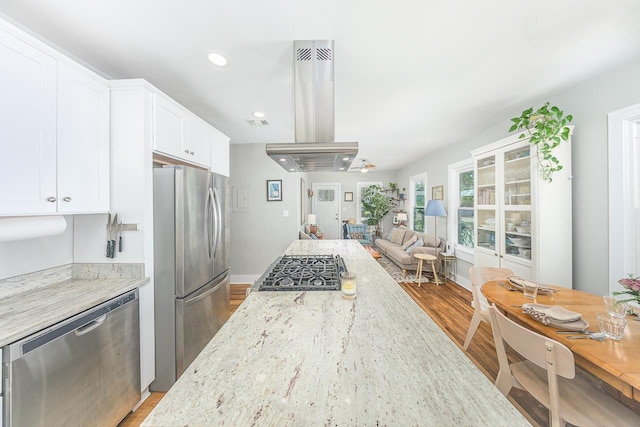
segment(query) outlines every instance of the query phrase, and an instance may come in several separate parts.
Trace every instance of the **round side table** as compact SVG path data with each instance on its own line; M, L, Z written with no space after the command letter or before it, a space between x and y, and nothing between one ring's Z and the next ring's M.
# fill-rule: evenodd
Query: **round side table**
M423 264L423 261L431 261L432 270L434 274L434 282L436 285L440 285L440 283L435 265L435 261L437 260L437 257L429 254L424 254L420 253L418 254L414 254L414 258L418 259L418 264L416 276L416 280L418 281L418 286L421 287L421 280Z

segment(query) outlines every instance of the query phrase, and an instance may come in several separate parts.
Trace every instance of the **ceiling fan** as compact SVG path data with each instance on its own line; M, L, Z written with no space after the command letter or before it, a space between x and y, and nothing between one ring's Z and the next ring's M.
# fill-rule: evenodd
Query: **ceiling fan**
M361 165L352 165L350 169L347 171L351 172L354 172L367 173L375 169L376 165L368 161L364 158L362 158L362 161Z

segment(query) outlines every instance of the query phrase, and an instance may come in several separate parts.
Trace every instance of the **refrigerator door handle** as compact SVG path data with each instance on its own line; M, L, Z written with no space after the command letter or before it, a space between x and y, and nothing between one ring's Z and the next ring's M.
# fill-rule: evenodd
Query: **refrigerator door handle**
M218 192L214 187L213 199L214 203L215 216L216 218L215 227L216 233L215 231L214 248L214 258L217 256L221 241L222 231L222 221L223 221Z
M210 212L208 223L207 225L209 229L208 238L208 249L210 256L209 256L212 261L215 257L215 250L216 232L217 234L216 225L218 221L215 206L215 196L214 189L210 188L208 189L209 193L209 202L208 204Z
M211 260L213 256L212 251L212 235L211 237L212 229L211 225L212 221L212 193L210 187L209 189L205 205L204 220L204 228L207 241L206 247L207 251L208 258Z

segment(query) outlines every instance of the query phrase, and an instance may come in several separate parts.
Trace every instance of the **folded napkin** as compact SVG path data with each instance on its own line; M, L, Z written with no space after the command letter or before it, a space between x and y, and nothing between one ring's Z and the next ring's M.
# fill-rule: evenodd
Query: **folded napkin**
M525 283L532 283L538 286L538 294L542 295L546 294L550 294L556 292L556 290L534 282L529 281L519 276L511 275L506 278L521 292Z
M523 312L529 315L544 324L548 326L551 322L560 323L574 322L581 318L581 314L566 309L560 306L554 305L555 306L550 306L539 304L524 304L522 307Z

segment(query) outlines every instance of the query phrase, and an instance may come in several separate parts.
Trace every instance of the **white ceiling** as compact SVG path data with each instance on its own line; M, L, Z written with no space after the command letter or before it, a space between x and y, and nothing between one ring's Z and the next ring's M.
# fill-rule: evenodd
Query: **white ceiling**
M418 157L516 115L533 100L549 96L640 55L640 2L636 0L543 0L529 1L497 0L323 0L238 0L91 0L1 0L0 11L11 20L43 36L59 48L110 78L145 78L229 136L233 143L293 142L293 39L335 39L336 141L360 141L359 157L365 157L383 169L394 169ZM204 60L210 49L225 53L232 64L227 69L215 69ZM253 111L263 111L270 126L252 127L247 123Z

